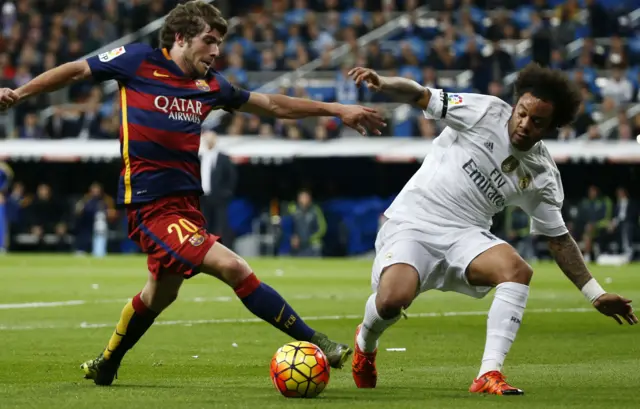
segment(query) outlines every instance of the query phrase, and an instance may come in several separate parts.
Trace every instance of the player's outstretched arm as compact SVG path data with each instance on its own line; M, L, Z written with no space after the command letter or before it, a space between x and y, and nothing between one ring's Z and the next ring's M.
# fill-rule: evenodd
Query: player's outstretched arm
M358 67L349 71L348 75L355 81L359 87L363 82L367 88L377 92L382 92L391 95L399 101L409 103L423 110L427 110L431 96L431 92L426 88L414 81L409 79L398 77L387 77L379 75L377 72L368 68Z
M91 70L86 60L69 62L47 71L41 74L24 85L14 90L7 88L0 89L0 112L10 108L22 100L40 94L54 91L76 82L89 78L91 75Z
M251 92L248 101L238 109L243 112L247 112L262 116L269 116L287 119L296 119L314 116L334 116L340 118L344 124L356 130L365 136L367 129L377 135L381 134L379 128L386 126L381 115L375 109L356 105L346 105L335 103L325 103L306 99L290 97L278 94L266 94Z
M638 323L638 319L633 312L632 301L616 294L607 293L597 282L590 273L585 263L578 246L569 232L556 237L548 237L549 249L556 262L565 275L580 289L585 296L594 306L598 311L605 315L614 318L618 323L622 324L621 317L632 325Z

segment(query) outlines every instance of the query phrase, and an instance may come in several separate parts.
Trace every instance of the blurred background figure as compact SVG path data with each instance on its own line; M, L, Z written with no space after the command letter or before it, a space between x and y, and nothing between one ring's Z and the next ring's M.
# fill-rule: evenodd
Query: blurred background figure
M321 257L323 245L322 241L326 231L326 223L322 209L318 205L313 202L311 191L307 189L303 189L298 194L297 201L289 206L289 212L293 219L293 231L291 237L291 251L292 255L300 257Z
M633 249L632 245L634 236L637 228L639 214L637 201L630 198L627 189L623 187L618 187L616 191L616 203L613 212L613 217L607 227L607 241L612 244L613 249L607 249L607 252L625 255L629 260L633 257Z
M504 226L506 241L513 246L526 261L531 262L537 261L537 258L535 246L535 237L530 234L530 218L523 210L517 207L510 206L505 209L505 226Z
M7 251L9 239L9 226L10 220L9 215L8 194L13 178L13 171L7 163L0 161L0 255L3 254Z
M229 225L229 205L234 196L238 178L236 166L228 155L220 151L217 145L217 136L215 132L205 131L202 136L204 148L201 164L201 173L204 195L202 199L202 211L208 222L208 231L221 237L221 242L232 249L234 237Z
M588 189L588 195L582 202L580 212L580 218L583 226L582 230L583 252L586 260L595 260L600 250L600 249L594 246L603 233L606 233L607 229L611 222L612 216L612 202L609 197L601 195L600 190L597 186L591 185Z
M75 233L76 237L75 246L76 252L81 253L89 253L96 257L102 257L106 255L107 251L107 244L109 232L109 222L115 221L116 215L115 202L112 197L104 193L102 184L95 182L90 185L89 191L83 198L76 203L75 210Z

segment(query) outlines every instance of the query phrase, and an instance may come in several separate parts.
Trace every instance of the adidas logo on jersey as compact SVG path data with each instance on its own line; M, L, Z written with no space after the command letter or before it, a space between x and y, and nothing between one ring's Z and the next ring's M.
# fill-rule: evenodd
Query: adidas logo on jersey
M493 152L493 142L490 142L488 141L484 143L484 145L492 154Z

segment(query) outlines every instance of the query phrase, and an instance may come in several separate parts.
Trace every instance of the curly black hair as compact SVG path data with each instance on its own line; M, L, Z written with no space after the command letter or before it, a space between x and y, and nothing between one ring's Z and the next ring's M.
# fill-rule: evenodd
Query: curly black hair
M556 128L560 128L570 124L575 120L577 113L582 102L582 95L577 83L573 82L565 73L561 71L543 67L535 63L529 63L525 68L520 71L514 87L515 101L518 101L524 94L529 93L541 100L551 103L553 106L553 117L551 125Z

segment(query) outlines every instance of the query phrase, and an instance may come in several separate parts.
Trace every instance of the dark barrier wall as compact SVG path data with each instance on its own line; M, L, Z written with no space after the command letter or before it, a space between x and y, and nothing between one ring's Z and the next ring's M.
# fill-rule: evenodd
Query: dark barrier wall
M250 199L258 204L267 204L271 198L292 200L300 187L310 187L316 198L322 200L338 196L356 197L373 195L386 196L396 194L419 167L420 163L382 163L369 158L302 159L288 160L277 164L268 162L238 165L239 177L237 196ZM50 183L56 193L64 195L80 195L85 193L90 183L96 181L102 183L109 194L115 195L120 167L119 161L61 163L22 161L9 161L15 172L15 180L24 182L28 190L34 191L38 183ZM640 165L634 164L584 163L559 164L562 175L566 199L578 200L585 196L589 184L595 184L607 195L613 196L616 188L621 185L629 189L632 197L640 198Z

